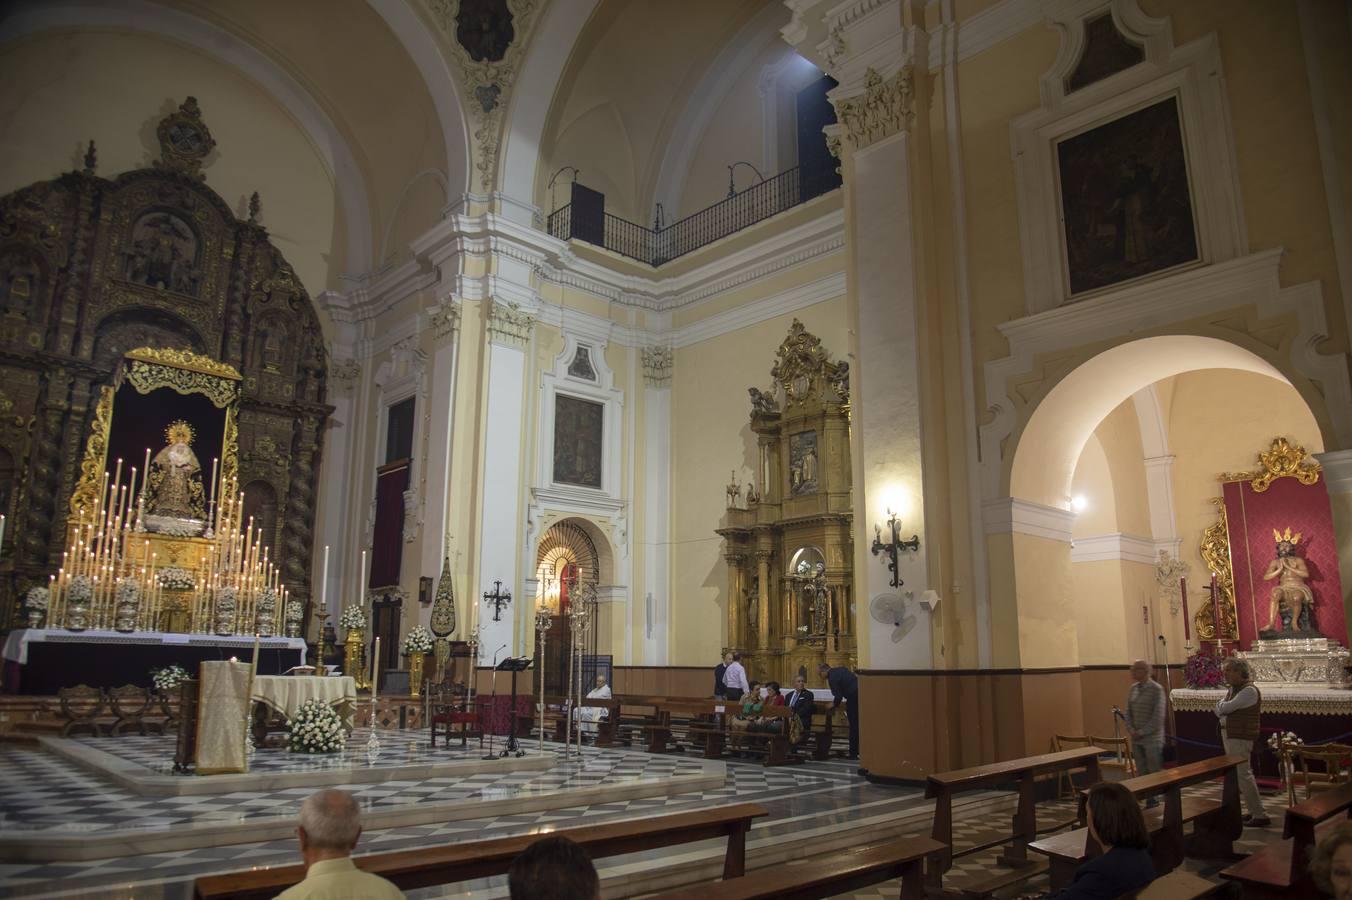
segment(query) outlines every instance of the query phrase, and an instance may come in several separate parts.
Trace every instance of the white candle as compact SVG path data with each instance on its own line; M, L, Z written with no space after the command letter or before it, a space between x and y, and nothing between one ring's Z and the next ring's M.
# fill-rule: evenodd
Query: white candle
M213 458L213 466L210 486L209 503L209 508L214 502L214 498L216 490L217 473L219 458Z
M367 581L366 566L367 553L364 549L361 553L360 574L359 583L358 602L364 604L364 599Z
M5 515L0 514L0 552L3 552L3 538L5 529L6 519Z
M375 705L378 692L379 661L380 659L380 637L376 636L374 644L374 648L372 664L371 686L372 694L372 727L374 730L375 724Z
M321 600L320 609L327 610L326 596L327 580L329 565L329 555L330 547L326 543L324 550L322 573L320 586Z

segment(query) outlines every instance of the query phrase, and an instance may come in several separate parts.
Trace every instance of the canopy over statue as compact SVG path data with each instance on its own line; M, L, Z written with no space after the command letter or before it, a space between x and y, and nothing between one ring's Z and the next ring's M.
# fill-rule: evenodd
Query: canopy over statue
M166 430L167 445L155 455L150 465L145 501L145 526L147 531L180 535L198 535L204 530L207 518L200 462L191 447L195 435L191 426L183 420L176 420Z

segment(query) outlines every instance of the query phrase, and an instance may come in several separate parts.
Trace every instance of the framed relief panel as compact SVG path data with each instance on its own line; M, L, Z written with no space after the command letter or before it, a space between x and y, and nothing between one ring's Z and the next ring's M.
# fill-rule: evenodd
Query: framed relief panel
M1074 296L1194 262L1199 259L1197 231L1187 157L1177 96L1171 96L1056 142L1058 188L1063 230L1065 274L1069 295Z

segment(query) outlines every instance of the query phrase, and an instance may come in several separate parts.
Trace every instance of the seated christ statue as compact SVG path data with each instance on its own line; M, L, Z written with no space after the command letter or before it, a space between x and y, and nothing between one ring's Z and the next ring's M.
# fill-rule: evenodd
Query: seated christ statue
M145 497L145 524L148 531L180 535L195 535L201 533L205 525L206 514L200 464L191 446L195 434L189 424L179 419L166 429L167 445L157 453L151 462Z

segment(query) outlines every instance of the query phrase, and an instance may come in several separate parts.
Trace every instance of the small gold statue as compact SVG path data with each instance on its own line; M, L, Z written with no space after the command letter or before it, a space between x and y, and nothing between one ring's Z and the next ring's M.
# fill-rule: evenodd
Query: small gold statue
M145 498L147 529L151 531L199 533L204 525L206 514L200 462L191 448L195 434L191 426L183 420L176 420L166 428L167 445L156 454L151 463Z
M1300 532L1293 535L1289 527L1283 532L1273 531L1277 555L1264 574L1265 581L1277 578L1279 582L1270 591L1270 610L1268 623L1265 632L1288 632L1292 634L1301 631L1300 616L1307 606L1313 613L1314 601L1312 592L1306 583L1309 573L1306 562L1296 555L1295 549L1301 538ZM1283 607L1290 610L1290 627L1286 630L1281 615Z

